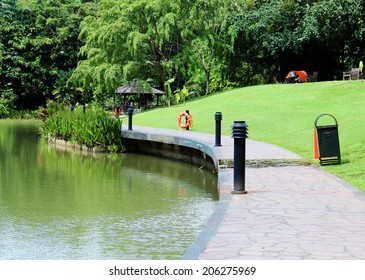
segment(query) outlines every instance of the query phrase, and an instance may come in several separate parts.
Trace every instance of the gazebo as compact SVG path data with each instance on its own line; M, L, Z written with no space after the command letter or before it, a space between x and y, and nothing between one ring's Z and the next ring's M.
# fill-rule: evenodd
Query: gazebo
M137 96L138 98L138 103L139 107L149 107L149 102L153 99L153 95L157 95L157 98L160 96L167 94L165 92L152 87L148 85L139 83L137 80L133 80L135 81L130 82L125 85L118 87L115 91L116 94L123 95L124 99L123 103L124 111L127 107L127 96ZM157 103L158 104L159 99L157 99ZM114 98L114 102L115 104L115 100Z

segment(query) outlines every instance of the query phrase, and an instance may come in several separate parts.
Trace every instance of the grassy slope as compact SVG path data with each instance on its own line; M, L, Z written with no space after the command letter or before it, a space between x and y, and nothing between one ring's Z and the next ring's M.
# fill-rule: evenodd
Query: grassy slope
M222 126L222 134L231 136L231 126L233 121L245 120L249 127L249 138L275 144L296 152L312 162L313 156L313 130L315 118L322 113L328 113L335 116L339 124L339 135L343 165L324 167L329 171L338 175L361 189L365 190L365 87L365 81L334 81L302 84L281 84L258 86L243 88L212 95L195 100L182 105L148 111L134 116L133 124L136 125L177 129L176 121L179 114L188 108L193 116L193 130L199 132L214 133L215 126L214 115L218 111L222 112L223 117ZM328 117L322 117L319 124L333 124L332 119Z

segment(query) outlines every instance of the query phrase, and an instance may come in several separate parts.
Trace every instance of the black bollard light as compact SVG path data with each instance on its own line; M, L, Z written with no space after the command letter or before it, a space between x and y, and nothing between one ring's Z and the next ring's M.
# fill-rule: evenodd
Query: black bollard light
M216 112L215 115L215 122L216 120L215 127L215 146L221 146L221 127L222 113L220 112Z
M248 138L247 124L243 121L234 121L232 128L232 138L234 138L234 184L232 194L246 194L245 187L245 172L246 150L246 138Z
M131 107L129 107L127 111L128 113L128 130L132 130L132 117L134 109Z

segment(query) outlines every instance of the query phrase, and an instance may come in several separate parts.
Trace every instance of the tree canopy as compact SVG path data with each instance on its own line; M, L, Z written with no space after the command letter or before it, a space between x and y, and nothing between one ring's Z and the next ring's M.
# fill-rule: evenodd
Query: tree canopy
M342 72L358 65L364 58L365 34L365 0L173 0L2 0L0 4L0 108L34 109L51 99L66 102L101 100L112 96L116 88L124 83L137 79L163 90L177 92L185 87L189 92L188 98L223 90L228 88L283 81L287 72L291 70L319 71L318 79L329 80L342 78Z

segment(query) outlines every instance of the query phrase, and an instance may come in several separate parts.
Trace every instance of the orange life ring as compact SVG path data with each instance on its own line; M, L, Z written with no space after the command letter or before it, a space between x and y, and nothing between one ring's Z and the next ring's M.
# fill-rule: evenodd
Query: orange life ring
M114 109L114 116L117 117L117 116L121 115L121 108L119 106L115 106Z
M192 123L192 118L191 114L189 114L185 112L184 112L180 114L177 120L177 123L179 127L183 129L187 129L187 128L191 127ZM182 118L185 117L185 124L182 123Z

